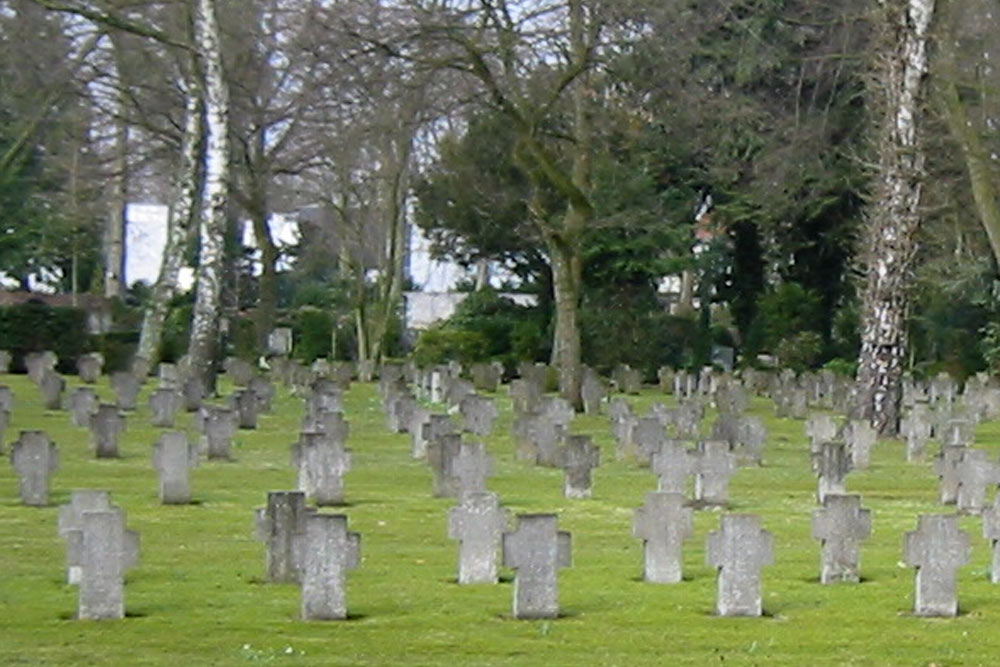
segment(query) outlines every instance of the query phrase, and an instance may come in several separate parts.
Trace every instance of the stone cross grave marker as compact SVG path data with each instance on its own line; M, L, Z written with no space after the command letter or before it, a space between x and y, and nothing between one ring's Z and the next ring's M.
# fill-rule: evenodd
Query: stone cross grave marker
M429 422L431 411L423 407L418 403L414 403L414 407L407 430L411 438L411 457L415 459L421 459L426 457L426 450L427 442L424 436L424 424Z
M497 494L489 492L473 492L465 495L460 504L450 510L448 521L448 537L460 541L458 572L458 584L496 584L498 580L498 555L504 533L507 529L509 522L509 512L500 506Z
M196 445L188 441L187 433L181 432L165 432L153 447L153 467L159 474L159 493L162 504L188 504L191 500L190 469L198 465L198 450Z
M846 493L846 477L852 469L851 457L844 442L825 442L820 445L816 461L816 473L818 477L817 498L821 504L829 494L838 494L842 495Z
M176 414L181 407L183 402L183 398L180 393L173 389L168 389L160 388L155 390L150 394L149 401L151 412L151 422L153 426L161 428L173 428Z
M89 353L80 356L77 360L77 371L79 379L87 384L93 384L97 382L102 372L104 361L103 355L99 353Z
M916 568L916 589L914 613L919 616L939 616L952 617L957 615L957 569L969 561L971 554L969 534L959 529L958 515L920 515L917 531L906 532L904 543L904 559L907 565Z
M616 459L621 460L635 457L636 453L633 436L635 427L639 419L634 413L631 407L624 399L616 398L609 405L609 414L612 434L616 442Z
M667 431L660 419L653 417L640 417L636 421L632 431L632 441L635 447L635 457L641 467L650 465L652 455L667 441Z
M109 491L95 489L73 490L70 503L63 505L59 508L58 527L58 535L67 542L67 584L79 584L81 575L83 511L111 511L120 509L111 504Z
M829 442L837 439L838 429L836 421L830 414L811 414L806 422L805 432L810 441L810 451L813 456L819 455L821 446L825 442Z
M958 480L958 486L956 496L957 506L960 511L969 514L980 514L986 506L987 500L986 496L988 488L995 488L1000 482L1000 465L989 460L987 451L974 449L968 449L954 467Z
M969 446L975 441L975 435L976 423L970 419L954 418L944 419L938 427L937 432L937 438L943 446L958 445Z
M303 420L302 431L309 432L323 433L342 443L346 443L350 433L350 425L345 419L343 413L339 411L325 411L313 416L308 416Z
M276 392L275 385L265 378L256 375L249 383L248 389L257 398L257 409L258 413L270 413L272 409L272 405Z
M62 398L66 384L64 378L54 371L45 371L43 374L39 383L39 387L42 394L44 407L48 410L59 410L62 406Z
M673 387L675 371L671 368L666 366L663 366L657 369L657 377L660 393L669 394L673 393Z
M682 494L676 493L651 492L646 494L645 506L636 509L633 528L634 536L644 541L644 581L655 583L677 583L682 580L683 568L683 556L682 549L684 540L693 536L694 532L693 520L693 510L685 505L685 499Z
M594 371L585 372L581 387L581 399L583 403L585 414L592 415L600 414L603 402L607 395L607 392L599 376Z
M157 371L159 383L159 387L165 389L182 390L182 380L178 366L176 364L160 362Z
M347 618L346 573L355 569L360 565L361 536L348 530L348 518L344 515L335 515L315 513L306 519L305 554L301 585L302 590L301 613L303 620L342 620Z
M761 568L773 562L773 540L771 532L761 529L759 516L746 514L727 514L722 517L720 530L711 532L708 538L706 553L707 565L718 569L718 580L716 609L719 616L760 616L762 612Z
M438 497L456 497L459 493L459 481L455 473L454 463L459 453L462 444L461 435L456 433L446 433L434 439L427 447L427 460L433 474L433 496Z
M135 410L138 396L141 386L140 380L130 372L123 371L119 371L111 374L111 384L116 396L117 405L119 409L130 411Z
M618 391L625 394L636 395L640 393L642 378L641 370L631 368L628 364L623 364L616 367L613 376L613 380Z
M425 418L419 427L419 437L413 438L414 448L412 452L413 458L420 458L429 457L429 448L432 443L445 436L458 435L456 427L449 414L435 413L426 413Z
M304 491L270 491L268 495L267 507L255 510L257 539L266 543L266 570L268 582L299 582L304 561L306 521L317 510L307 507Z
M900 434L906 441L906 461L918 461L923 457L927 444L932 434L932 425L927 404L923 403L916 403L907 412L900 422Z
M116 510L82 511L78 619L86 620L122 619L125 615L124 592L124 578L126 571L136 563L138 558L138 534L126 530L124 512Z
M497 362L491 363L481 363L472 365L470 369L474 386L477 391L482 391L494 393L498 390L503 372L503 365Z
M19 490L22 503L29 506L46 506L49 501L50 477L59 467L59 449L43 431L34 430L21 431L19 439L13 444L11 452L11 463L19 477Z
M4 455L5 451L6 432L10 423L11 415L10 411L0 406L0 456Z
M207 451L207 458L215 460L228 460L232 458L231 452L232 440L236 432L236 417L230 409L219 407L206 407L203 412L204 416L203 426L205 447Z
M838 495L830 494L825 497L822 509L814 511L812 521L812 530L813 538L821 541L821 571L820 580L822 584L830 584L838 582L860 582L860 542L871 536L871 523L870 510L862 509L860 495Z
M531 461L531 455L534 454L534 462L539 465L549 467L557 467L560 460L560 446L566 436L566 427L553 420L551 416L544 414L531 416L526 427L526 442L529 443L528 452L524 452L519 458Z
M53 372L59 358L52 351L45 351L43 352L32 352L25 355L24 362L29 378L37 385L41 382L43 376L46 371Z
M469 432L481 437L487 437L492 434L495 421L499 417L499 412L492 398L485 397L475 394L471 394L463 398L459 405L459 412L462 417L464 431Z
M944 446L933 464L940 481L940 503L945 504L957 504L959 480L957 469L958 465L969 449L963 445Z
M10 412L14 409L14 397L13 392L9 386L5 385L0 385L0 409Z
M558 591L558 568L571 566L571 535L567 532L558 530L558 517L554 514L520 514L518 518L518 525L516 531L504 533L502 541L503 555L503 564L516 570L514 586L513 616L520 619L556 618L559 614Z
M736 440L734 446L734 454L744 462L760 465L762 461L764 448L768 435L767 429L759 417L745 416L739 418L736 428Z
M229 357L224 361L223 366L225 372L234 385L241 387L247 387L250 383L255 375L255 371L252 365L244 359Z
M705 505L725 505L729 499L729 485L732 475L736 472L737 466L735 459L729 451L728 442L710 440L698 442L696 453L695 476L695 500Z
M410 425L412 422L414 413L418 405L416 399L411 395L407 393L401 393L388 400L386 412L387 422L387 426L390 431L394 433L404 433L409 432Z
M97 413L99 402L98 397L94 389L87 387L79 387L70 396L69 403L71 412L72 422L75 426L82 427L89 427L91 416Z
M678 438L694 440L698 438L700 433L700 424L703 417L703 413L704 407L695 401L691 400L680 405L675 415L674 422L675 431Z
M684 442L679 440L668 440L653 454L651 462L651 470L658 478L658 492L686 495L688 477L696 471L697 459L687 448Z
M460 500L470 493L486 492L486 479L493 475L493 458L487 453L485 445L481 442L461 442L457 455L451 462L452 474L456 481L457 489L457 494Z
M351 452L344 446L345 442L330 434L305 432L300 435L300 440L292 446L292 465L297 469L298 489L305 492L308 498L321 507L344 504L344 476L351 468Z
M877 433L867 420L859 419L852 419L845 424L842 435L851 457L852 467L856 469L867 469L870 461L870 453L877 440Z
M542 389L537 385L525 379L518 379L510 382L508 389L509 396L511 397L513 409L515 413L531 413L535 412L542 396Z
M270 356L286 356L290 355L292 348L292 329L285 327L280 327L272 330L268 336L268 351Z
M184 379L182 386L182 392L184 399L184 404L186 412L196 412L201 409L205 397L207 392L204 381L200 376L195 376Z
M591 435L569 435L566 440L562 453L562 467L564 471L564 497L572 499L583 499L592 497L592 470L600 465L600 451L598 446L593 443Z
M90 422L90 428L97 458L117 458L119 454L119 443L120 437L126 426L126 422L117 405L101 403L98 407L96 412L92 415Z
M993 505L985 510L982 515L983 519L983 535L990 543L992 556L991 561L990 579L993 584L1000 583L1000 494L995 499Z
M257 395L252 391L246 389L235 391L230 398L230 406L236 417L237 425L239 429L253 430L257 428L259 402Z

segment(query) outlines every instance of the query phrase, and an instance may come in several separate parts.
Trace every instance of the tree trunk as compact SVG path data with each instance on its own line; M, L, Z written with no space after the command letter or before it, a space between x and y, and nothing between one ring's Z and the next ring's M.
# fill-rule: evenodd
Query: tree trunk
M875 108L881 115L877 136L878 170L862 239L867 280L863 296L858 381L858 412L882 434L891 435L897 433L902 376L907 347L906 313L913 260L916 248L915 237L920 221L921 187L924 161L918 128L921 86L927 67L927 32L934 9L934 0L884 0L880 5L882 12L880 49L877 53L878 77L872 91L878 102Z
M108 198L109 208L104 237L104 254L105 266L104 297L109 298L119 298L124 294L125 288L125 234L128 191L128 166L129 130L124 99L125 93L122 91L117 94L117 117L115 121L115 141Z
M193 82L197 77L193 74L186 95L185 122L181 146L181 158L175 200L170 208L167 226L167 236L158 280L153 288L144 316L136 355L136 359L148 369L156 365L159 359L164 326L171 300L179 289L177 283L192 220L195 216L195 209L201 193L201 174L199 168L202 144L202 104L200 87Z
M996 265L1000 268L1000 204L988 153L977 128L970 122L964 102L960 98L954 78L956 71L949 56L943 59L943 74L946 79L941 81L938 90L946 121L952 136L961 148L964 157L973 196L979 219L987 236Z
M204 84L206 116L205 182L199 235L200 245L196 294L188 353L192 371L202 373L207 386L214 389L219 327L221 281L224 257L224 240L229 182L229 98L227 85L223 76L220 34L216 17L214 0L198 0L195 11L195 33L205 79Z
M266 350L267 339L274 326L277 309L277 272L278 250L272 239L268 223L269 211L266 201L266 192L259 190L251 194L253 203L250 213L255 238L261 251L261 262L262 268L258 286L258 297L255 318L256 336L260 350Z
M553 277L553 293L555 304L555 321L553 341L553 362L558 371L560 396L566 399L578 409L582 408L581 389L582 380L581 353L581 341L578 321L582 265L578 249L570 247L559 239L553 239L548 243Z

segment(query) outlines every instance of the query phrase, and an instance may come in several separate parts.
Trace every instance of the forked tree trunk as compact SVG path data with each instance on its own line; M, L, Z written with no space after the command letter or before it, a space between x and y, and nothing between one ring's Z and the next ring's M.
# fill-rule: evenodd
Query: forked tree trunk
M178 278L191 225L201 193L201 173L199 166L201 155L203 125L202 120L202 103L200 87L193 82L197 77L193 74L186 94L185 123L181 146L181 157L176 187L176 198L169 210L166 241L158 280L154 286L144 315L136 357L147 369L155 366L159 359L165 321L168 314L170 302L178 290Z
M916 249L915 238L921 218L920 204L924 162L918 125L921 112L921 87L927 68L927 32L934 9L934 0L881 0L880 45L877 66L878 77L872 91L879 103L875 108L881 116L877 137L878 165L873 196L862 238L863 259L866 265L866 284L863 296L858 381L858 412L882 434L891 435L897 433L901 380L907 348L906 313L913 261Z
M199 238L200 244L196 294L188 352L192 371L203 374L207 387L214 389L219 327L220 301L229 182L229 93L222 71L221 42L214 0L197 0L195 12L195 33L205 79L204 83L206 118L205 180Z

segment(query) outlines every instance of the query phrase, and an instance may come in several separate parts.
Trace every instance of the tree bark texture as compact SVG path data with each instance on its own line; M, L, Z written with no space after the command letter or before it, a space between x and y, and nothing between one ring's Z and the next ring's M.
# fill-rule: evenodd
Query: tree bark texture
M224 255L224 240L229 184L229 97L227 85L223 75L220 34L213 0L197 0L195 11L195 26L196 42L204 75L205 113L206 120L205 179L199 234L200 245L198 263L196 294L188 352L192 371L202 373L208 387L214 387L214 370L217 353L219 326L221 283Z
M866 283L863 294L858 382L858 412L882 434L891 435L897 433L901 381L907 347L906 314L916 245L915 236L921 220L921 187L924 174L924 161L919 132L922 85L927 69L927 33L934 10L934 0L882 0L879 4L880 13L876 77L871 91L879 117L877 132L878 165L872 196L862 237L861 257L865 264Z
M192 72L192 81L187 84L184 131L182 137L178 177L175 186L175 199L169 211L165 246L158 279L152 290L144 315L136 357L148 370L159 362L164 327L171 300L178 291L178 279L191 226L201 194L201 173L200 169L203 127L202 114L202 95L200 87L196 82L197 76Z

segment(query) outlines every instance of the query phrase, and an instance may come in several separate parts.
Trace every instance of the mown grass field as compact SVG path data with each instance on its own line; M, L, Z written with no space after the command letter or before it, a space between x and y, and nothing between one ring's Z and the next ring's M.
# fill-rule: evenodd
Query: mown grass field
M951 620L913 617L913 570L901 564L902 534L916 527L918 514L952 511L937 505L938 485L930 463L906 464L900 442L879 443L870 470L852 473L847 485L872 510L874 534L862 549L862 584L827 586L818 584L819 546L810 535L816 485L810 469L802 422L773 419L767 402L754 402L753 411L764 416L771 431L762 468L743 468L732 481L732 511L758 513L775 538L775 564L764 571L765 618L727 619L714 617L715 572L704 564L705 536L719 525L719 512L699 511L685 555L685 582L675 586L641 582L642 544L631 536L633 512L656 485L652 473L616 459L607 418L578 416L573 432L592 433L602 448L603 464L594 474L594 498L572 501L562 498L562 471L530 467L514 460L509 404L504 391L498 398L504 415L488 445L497 465L490 487L513 512L553 511L573 537L573 567L560 572L560 594L564 617L549 622L512 619L510 571L497 586L460 586L455 583L457 544L446 537L447 511L455 501L431 498L431 473L425 464L409 458L409 436L387 432L374 385L355 384L346 397L354 467L346 479L350 528L362 534L362 566L349 576L348 622L301 622L297 586L262 583L265 547L254 539L253 509L265 503L267 491L295 488L288 447L297 438L302 402L283 391L256 431L240 431L232 463L203 462L192 474L196 502L188 506L160 506L150 452L159 431L148 426L147 384L138 411L130 416L120 460L95 460L87 431L72 426L67 412L44 412L38 392L23 375L0 378L14 389L17 401L7 442L21 429L44 428L60 446L62 466L54 477L51 507L30 508L19 505L16 475L7 460L0 467L0 665L222 665L261 662L294 665L606 665L743 664L774 665L992 665L1000 663L1000 587L988 583L989 551L978 517L962 519L972 537L974 560L959 575L960 617ZM58 508L75 488L108 488L142 538L141 562L127 577L125 621L86 622L75 621L77 589L65 583L65 547L56 530ZM986 423L977 432L978 445L997 454L1000 426ZM663 396L650 392L632 399L641 410ZM98 390L105 399L113 395L105 381Z

